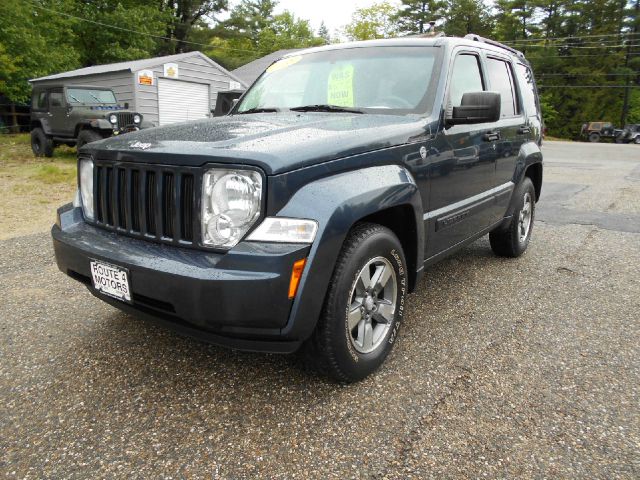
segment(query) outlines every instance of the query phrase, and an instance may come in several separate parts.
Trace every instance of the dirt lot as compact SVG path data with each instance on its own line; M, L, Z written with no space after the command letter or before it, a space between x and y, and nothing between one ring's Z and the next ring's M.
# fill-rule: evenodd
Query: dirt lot
M345 387L331 384L303 370L295 357L239 353L196 343L121 313L93 298L86 289L56 271L47 230L50 219L40 225L40 232L27 235L12 231L0 246L0 476L11 478L337 478L403 479L408 478L640 478L640 454L640 147L623 145L593 145L550 142L545 145L545 182L530 250L517 261L495 258L485 238L428 270L417 291L411 296L399 342L380 373L358 384ZM2 212L9 210L7 195L3 193ZM61 183L68 189L64 201L69 199L74 187Z
M55 221L55 211L58 206L71 201L75 192L76 176L76 149L64 146L56 148L53 159L35 158L31 152L29 135L21 135L0 135L0 240L11 238L40 231Z

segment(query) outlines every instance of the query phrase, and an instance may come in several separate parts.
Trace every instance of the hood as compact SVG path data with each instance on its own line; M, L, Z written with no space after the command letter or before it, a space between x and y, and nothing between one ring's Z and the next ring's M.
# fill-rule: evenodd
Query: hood
M428 132L427 119L414 116L370 115L341 113L286 113L233 115L146 129L124 135L109 138L89 145L89 150L96 150L97 157L106 159L187 166L200 166L208 163L243 164L260 167L268 174L276 174L348 156L398 145L426 136Z

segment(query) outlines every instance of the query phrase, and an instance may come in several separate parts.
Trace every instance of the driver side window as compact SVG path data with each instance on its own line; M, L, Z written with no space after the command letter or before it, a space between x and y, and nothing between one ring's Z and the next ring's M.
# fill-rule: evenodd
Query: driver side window
M484 90L478 55L470 54L461 54L456 57L453 68L449 92L449 107L460 106L463 94L470 92L479 92Z
M50 107L59 107L63 106L63 98L62 91L51 91L49 94L49 99Z

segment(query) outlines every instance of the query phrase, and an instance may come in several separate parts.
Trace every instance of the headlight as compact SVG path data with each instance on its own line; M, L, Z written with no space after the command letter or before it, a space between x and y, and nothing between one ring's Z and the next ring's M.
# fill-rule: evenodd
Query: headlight
M109 117L109 120L111 124L117 124L117 116L115 114L111 114Z
M260 213L262 189L262 177L258 172L246 170L211 169L205 173L203 180L202 212L201 216L202 228L202 241L204 245L225 248L231 248L238 243L259 217Z
M136 114L135 116L134 114L133 121L135 124L139 124L141 121L141 116Z
M313 243L318 227L317 221L312 220L292 218L268 217L250 234L247 240L252 241L274 242L285 243Z
M84 215L87 220L94 220L94 208L93 185L93 161L90 159L81 159L79 165L79 182L81 201Z

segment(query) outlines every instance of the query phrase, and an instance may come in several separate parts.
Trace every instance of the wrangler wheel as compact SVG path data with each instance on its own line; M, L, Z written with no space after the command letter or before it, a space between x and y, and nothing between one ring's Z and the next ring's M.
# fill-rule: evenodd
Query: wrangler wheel
M48 137L41 128L34 128L31 132L31 145L33 153L37 157L45 156L46 157L53 157L54 144L51 138Z

